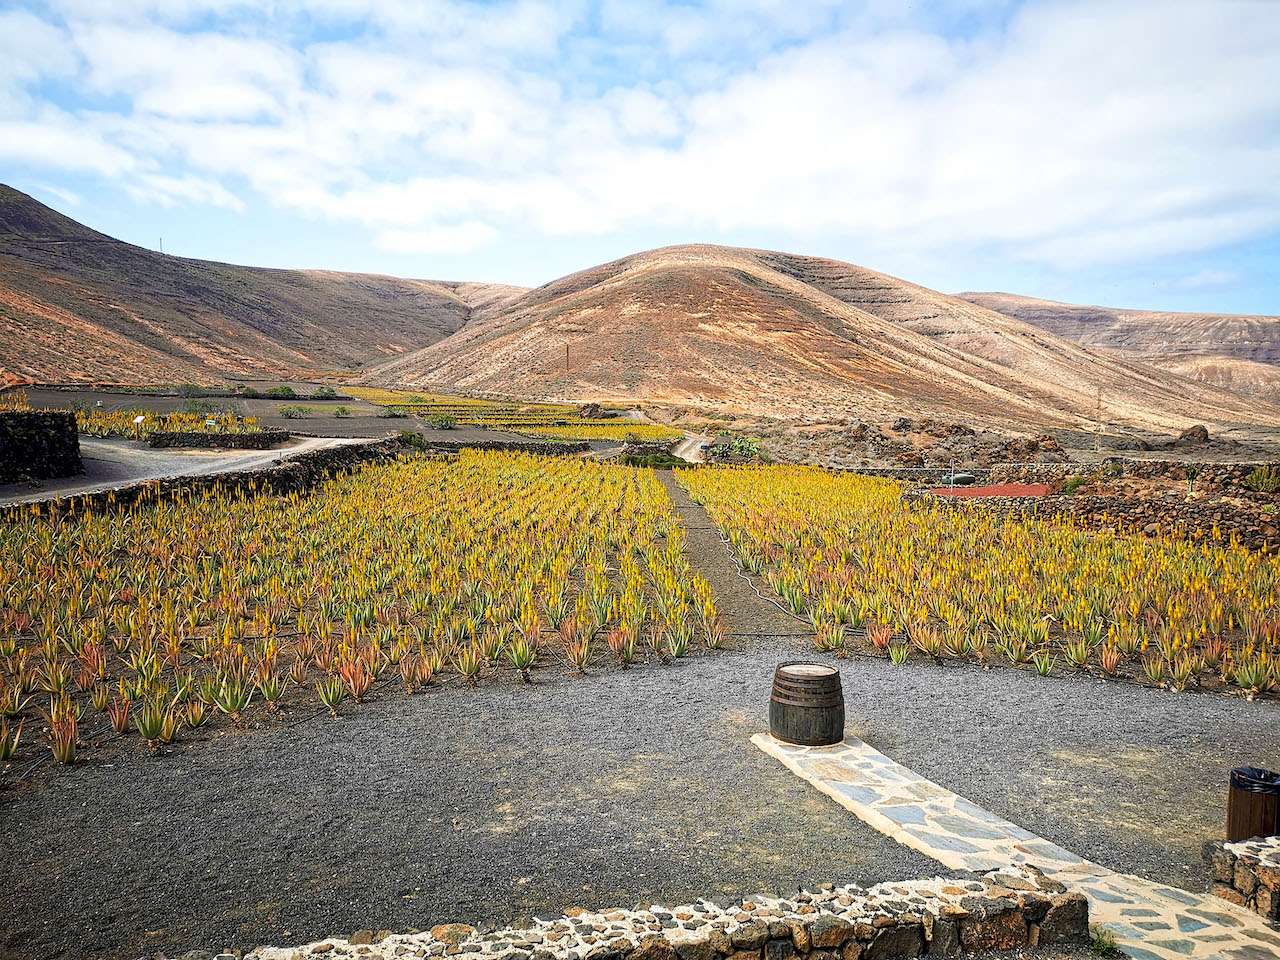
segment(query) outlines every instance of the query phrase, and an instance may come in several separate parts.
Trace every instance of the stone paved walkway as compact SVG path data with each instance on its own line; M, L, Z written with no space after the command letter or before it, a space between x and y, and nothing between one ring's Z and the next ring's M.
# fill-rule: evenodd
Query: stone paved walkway
M1280 932L1255 914L1211 895L1201 895L1110 870L1080 857L1001 818L904 767L852 736L832 747L802 747L781 742L759 733L752 742L876 829L954 869L982 872L1010 865L1031 864L1089 897L1092 923L1110 930L1126 953L1137 960L1180 960L1185 957L1227 960L1274 960L1280 956Z

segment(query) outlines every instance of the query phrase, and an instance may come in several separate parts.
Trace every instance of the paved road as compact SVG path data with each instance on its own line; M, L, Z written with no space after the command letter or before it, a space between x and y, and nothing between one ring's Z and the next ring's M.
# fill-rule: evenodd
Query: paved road
M296 454L353 443L370 443L372 438L297 438L288 444L269 450L153 449L128 440L81 437L80 444L85 473L81 476L30 483L0 484L0 505L13 503L37 501L54 497L91 493L126 486L142 480L166 477L201 475L257 469Z

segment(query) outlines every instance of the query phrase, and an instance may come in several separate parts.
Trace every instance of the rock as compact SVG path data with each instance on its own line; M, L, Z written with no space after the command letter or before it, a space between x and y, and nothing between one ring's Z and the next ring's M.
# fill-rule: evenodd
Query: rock
M671 943L662 935L651 934L642 938L631 955L636 960L677 960L677 952Z
M895 925L881 929L865 951L866 960L890 960L890 958L907 958L921 956L924 950L923 929L920 924Z
M813 947L827 949L840 947L853 935L853 925L845 920L829 915L821 915L810 924L809 931L810 940Z
M362 930L353 934L349 941L350 944L355 946L368 945L373 942L373 931L369 930Z
M935 918L930 932L931 936L928 942L927 955L933 957L948 957L958 955L960 951L960 936L958 922Z
M435 940L448 944L458 944L472 936L476 933L476 929L470 925L459 923L448 923L432 927L430 933Z
M392 931L384 929L377 932L374 937L374 942L380 942L392 935Z
M961 902L971 915L960 922L960 933L962 945L966 951L993 950L1008 950L1024 945L1027 937L1027 924L1015 902L1007 899L988 900L976 897L967 897Z
M681 960L717 960L718 955L716 950L708 940L701 940L676 945L676 951Z
M842 954L842 960L862 960L864 949L864 945L855 940L850 940L845 944Z
M910 431L914 429L914 422L908 418L899 416L893 422L890 429L896 432Z
M331 943L323 943L314 947L311 952L317 954L322 954L330 952L334 949L334 945Z
M1018 901L1020 907L1027 922L1038 924L1043 920L1051 906L1051 901L1049 897L1036 892L1031 892L1020 895Z
M796 955L796 949L793 940L789 937L785 939L771 939L765 943L764 956L765 960L789 960Z
M1233 886L1246 899L1252 895L1258 886L1257 877L1250 865L1242 860L1238 860L1235 867Z
M1088 918L1089 914L1088 900L1083 894L1075 892L1052 896L1048 910L1040 924L1039 943L1043 945L1088 940L1089 936Z
M793 941L798 951L802 953L808 953L811 948L811 942L807 926L804 922L792 922L791 926Z
M728 955L735 951L730 938L722 929L713 929L708 938L708 942L719 954Z
M742 951L757 951L762 948L769 935L768 926L763 921L755 920L740 927L730 935L735 947Z
M1179 446L1201 445L1206 444L1211 440L1207 428L1202 425L1195 425L1182 431L1175 442Z

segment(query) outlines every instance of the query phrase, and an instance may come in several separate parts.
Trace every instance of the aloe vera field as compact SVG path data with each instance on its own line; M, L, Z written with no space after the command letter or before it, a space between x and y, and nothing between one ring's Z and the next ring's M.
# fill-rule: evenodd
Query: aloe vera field
M917 658L999 663L1048 675L1059 669L1085 672L1180 691L1209 686L1254 697L1273 691L1280 679L1280 555L1247 550L1234 541L1203 543L1169 537L1152 539L1080 530L1068 522L1004 520L989 513L957 514L942 503L905 496L901 483L807 468L742 467L680 474L694 501L705 505L743 569L763 579L792 614L809 622L817 650L843 657L855 650L881 655L900 665Z
M554 663L579 674L606 660L623 668L646 659L677 658L721 645L723 631L707 581L692 570L684 554L681 524L652 472L516 454L465 452L455 459L417 458L370 466L332 480L308 495L222 490L136 502L129 509L52 518L11 510L1 530L0 729L4 759L34 747L33 727L43 721L51 754L60 763L74 762L86 726L108 723L118 735L135 734L155 751L207 723L241 725L255 712L347 709L365 698L375 684L397 683L410 693L447 681L531 680L531 669Z

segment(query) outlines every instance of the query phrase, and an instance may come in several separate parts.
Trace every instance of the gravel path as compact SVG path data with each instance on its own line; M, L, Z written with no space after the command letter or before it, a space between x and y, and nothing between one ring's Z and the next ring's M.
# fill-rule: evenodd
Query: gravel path
M717 591L737 649L628 671L598 670L583 680L546 668L533 687L491 681L475 691L454 682L412 697L388 691L344 716L190 741L162 759L105 750L69 771L43 766L26 787L0 789L0 957L147 956L165 950L297 943L362 929L406 930L449 919L503 924L567 909L736 896L832 881L862 883L934 874L940 866L867 828L753 747L748 737L764 728L771 670L779 660L812 649L803 626L758 596L732 566L706 514L660 472L689 526L689 553ZM850 730L892 757L988 808L1105 865L1203 889L1199 843L1217 834L1227 769L1241 761L1280 765L1280 711L1275 706L972 668L902 667L860 658L843 664Z

